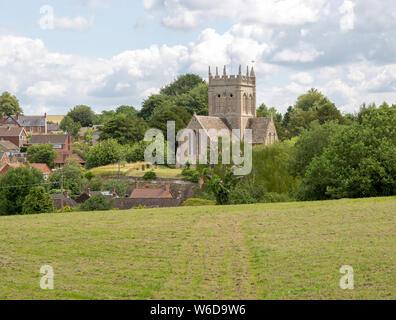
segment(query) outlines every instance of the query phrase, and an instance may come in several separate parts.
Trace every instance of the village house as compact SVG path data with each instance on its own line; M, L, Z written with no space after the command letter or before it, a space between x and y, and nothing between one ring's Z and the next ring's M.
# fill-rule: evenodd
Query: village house
M78 203L74 200L70 198L68 190L65 190L64 194L51 194L51 198L53 203L57 210L59 210L67 206L72 208L76 208L78 205Z
M148 185L146 185L142 188L139 188L138 183L136 180L135 184L135 188L132 192L130 196L130 198L134 199L153 198L159 199L162 198L173 198L173 197L170 191L170 185L168 181L165 182L165 186L162 188L152 188Z
M0 140L4 141L8 141L12 143L19 148L26 144L27 144L27 134L24 128L23 127L15 126L0 126Z
M45 113L44 116L23 116L19 115L5 116L0 119L0 126L12 126L23 127L27 133L38 133L47 134L47 116Z
M70 134L60 134L52 135L49 134L45 135L32 135L30 139L30 145L34 145L49 144L53 145L53 149L59 154L55 161L55 168L62 168L68 159L76 159L80 164L85 165L85 161L78 155L72 152L72 145L71 138Z
M32 167L36 169L42 173L43 175L44 180L48 179L51 172L50 168L45 164L41 163L24 163L26 164L20 163L14 163L8 162L4 164L1 163L1 160L0 162L0 175L4 175L10 168L15 168L27 166Z

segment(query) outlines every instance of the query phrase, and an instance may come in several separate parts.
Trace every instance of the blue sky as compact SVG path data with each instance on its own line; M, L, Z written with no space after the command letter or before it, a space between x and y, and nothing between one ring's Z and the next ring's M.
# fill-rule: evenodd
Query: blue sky
M199 0L52 0L42 1L2 0L0 4L0 91L9 91L18 97L26 114L63 114L76 104L88 104L98 112L104 109L111 109L123 104L133 105L139 109L143 100L182 73L193 72L206 78L208 65L221 67L226 64L229 71L236 71L238 64L255 66L257 78L258 103L265 103L283 112L303 93L311 87L316 87L328 96L344 112L355 112L363 102L396 102L396 44L395 35L396 4L390 0L377 1L365 0L232 0L225 1ZM44 6L50 6L54 13L53 28L44 30L39 22L46 15L39 10Z

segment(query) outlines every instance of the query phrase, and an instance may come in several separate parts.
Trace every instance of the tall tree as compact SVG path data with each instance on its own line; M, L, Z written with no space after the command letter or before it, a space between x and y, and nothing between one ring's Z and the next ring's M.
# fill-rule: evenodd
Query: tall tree
M101 128L102 132L100 136L100 140L113 139L117 140L121 144L132 144L139 141L143 139L146 131L148 127L147 123L143 119L131 118L124 114L120 114L115 116L105 123L105 125Z
M14 169L10 168L0 180L0 215L14 215L22 213L23 204L27 195L28 195L31 189L38 184L43 183L43 176L41 172L34 168L30 167L19 167Z
M123 153L124 149L116 140L112 139L108 139L97 144L90 148L86 156L86 161L87 169L116 163L123 159L124 155Z
M144 101L141 109L138 115L140 117L146 120L146 121L149 120L152 115L156 109L163 108L172 105L172 100L169 96L160 94L158 95L159 94L155 95L152 95Z
M75 122L70 116L67 116L63 118L60 124L60 129L66 132L71 134L71 135L74 140L78 140L79 136L79 131L81 127L81 125L79 122Z
M78 122L80 123L82 127L87 127L92 125L95 119L95 115L91 108L89 106L83 105L78 105L68 112L67 116L71 117L72 118L74 122Z
M18 99L14 96L13 96L8 92L3 92L1 96L0 97L0 116L7 116L19 114L23 114L23 111L19 104L19 103Z
M22 210L22 214L26 214L49 213L54 211L54 206L50 194L46 191L44 187L40 186L36 186L38 187L34 187L30 190L23 203Z
M186 74L184 75L180 75L175 81L163 88L162 88L160 93L165 95L174 96L182 94L187 93L194 88L199 85L204 83L204 81L199 75L193 74Z

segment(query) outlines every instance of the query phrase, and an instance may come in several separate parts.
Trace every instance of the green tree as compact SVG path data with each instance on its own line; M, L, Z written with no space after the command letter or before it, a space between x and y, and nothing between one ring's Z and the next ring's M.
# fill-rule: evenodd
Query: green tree
M56 159L58 155L51 144L43 144L41 145L33 145L28 148L27 153L27 158L30 163L43 163L47 164L50 168L54 167L55 163L55 159Z
M101 194L99 194L91 197L80 205L79 209L82 211L106 211L112 209L114 206L114 200L107 200L105 196Z
M23 204L27 195L34 186L43 183L43 176L41 172L34 168L30 167L20 167L16 168L10 168L0 180L0 215L13 215L22 213Z
M22 210L22 214L26 214L49 213L54 211L54 206L50 194L46 191L44 187L38 186L30 189L30 190L23 203Z
M60 124L59 128L65 132L70 133L72 137L74 140L78 140L79 138L79 131L81 127L81 125L79 122L75 122L70 116L65 116L60 123Z
M341 130L331 139L330 143L320 156L315 157L308 166L305 176L299 188L298 198L302 200L314 200L396 195L396 106L383 105L377 109L373 109L361 118L361 123L357 122Z
M139 112L138 116L146 120L149 120L152 115L157 108L164 108L164 107L172 105L172 100L169 96L160 94L156 94L158 95L152 95L147 99L144 101L141 109Z
M63 185L64 189L70 190L71 193L77 195L84 191L87 187L88 181L85 176L85 169L80 165L76 159L69 159L65 164L62 169L53 172L50 177L50 181L54 183L52 188L59 188L61 183L62 175L63 177Z
M317 120L322 124L328 121L336 121L342 124L345 122L344 118L340 112L331 101L316 89L311 89L305 94L299 96L293 109L288 109L287 116L285 115L284 123L283 123L286 128L288 138L298 136L303 129L307 129L312 121Z
M166 137L167 131L167 121L175 121L176 132L182 129L186 128L191 118L191 114L187 112L186 108L176 106L172 106L165 109L160 110L153 114L151 119L149 123L151 127L159 129L163 132Z
M187 74L183 75L180 75L175 81L163 88L162 88L160 93L163 94L171 96L181 95L182 94L187 93L199 85L204 83L204 81L199 75L193 74Z
M144 153L149 143L150 142L143 141L143 140L137 143L136 143L131 146L126 146L125 151L125 160L129 163L144 161Z
M132 144L139 141L143 140L146 130L147 132L148 127L147 123L142 119L132 118L128 117L124 114L120 114L115 116L105 123L105 125L101 129L102 133L99 140L115 139L119 143L123 145L128 144Z
M323 151L329 144L332 137L339 131L344 128L336 122L328 122L322 125L317 120L310 123L309 129L304 129L298 139L294 146L294 153L295 160L294 164L295 172L302 178L305 174L306 170L313 158L321 155Z
M87 127L92 126L95 119L95 115L91 108L88 106L82 105L78 105L68 112L67 116L71 117L72 118L74 122L78 122L83 127Z
M233 174L231 170L226 169L225 173L222 177L216 174L206 175L206 179L208 184L208 190L214 195L216 200L216 204L221 205L225 205L230 203L230 195L232 191L238 183L239 178Z
M0 97L0 116L7 116L19 114L23 114L23 111L19 104L19 103L18 99L14 96L13 96L8 92L4 91Z
M132 106L122 105L123 106L119 106L116 110L116 114L118 115L122 114L127 116L129 118L134 119L132 118L137 118L138 114L138 111Z
M205 82L198 85L192 89L188 92L174 97L174 101L175 105L184 108L192 115L195 113L199 115L208 115L208 84Z
M90 148L86 156L86 165L88 169L100 166L105 166L105 165L117 163L123 159L123 149L121 145L117 141L113 139L108 139L97 144Z
M126 193L127 187L126 183L120 180L116 179L112 179L105 181L103 186L103 190L108 191L112 191L114 187L116 189L116 193L121 197L124 197Z

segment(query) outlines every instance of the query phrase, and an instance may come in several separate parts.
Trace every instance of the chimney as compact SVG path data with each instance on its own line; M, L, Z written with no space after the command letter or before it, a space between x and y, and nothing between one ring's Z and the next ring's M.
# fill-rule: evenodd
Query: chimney
M87 192L89 197L91 197L91 189L89 188L88 187Z
M118 198L118 194L116 193L116 189L117 188L113 187L112 192L113 198Z
M136 178L135 181L135 189L138 189L138 182Z
M69 192L67 188L65 191L65 197L68 198L69 198Z
M165 190L166 192L170 192L170 185L169 181L166 181L165 184Z

